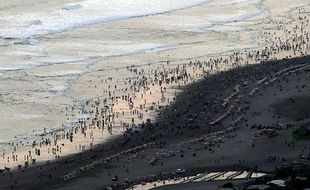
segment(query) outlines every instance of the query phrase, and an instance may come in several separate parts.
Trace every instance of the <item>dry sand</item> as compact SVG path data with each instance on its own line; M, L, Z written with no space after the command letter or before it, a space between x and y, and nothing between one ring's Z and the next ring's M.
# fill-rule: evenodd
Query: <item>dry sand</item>
M269 84L257 85L258 81L265 77L272 79L278 71L297 65L301 68L307 66L301 64L309 62L309 57L277 62L261 65L257 65L225 72L189 86L177 99L171 107L172 111L168 108L164 117L157 121L164 126L167 120L171 122L177 113L173 111L175 106L183 106L177 101L199 99L202 103L218 96L217 91L211 93L206 89L212 89L212 83L219 91L227 83L215 83L228 76L230 87L221 97L225 97L234 91L234 86L249 81L248 86L240 86L240 94L243 98L239 103L234 97L229 104L244 107L250 103L249 109L229 115L223 122L223 128L218 125L212 128L219 130L232 126L233 129L223 132L217 133L216 138L220 141L211 141L216 144L209 147L209 139L214 139L212 133L204 138L199 138L199 134L204 135L209 129L202 122L206 117L196 118L193 124L185 124L183 128L179 129L169 125L178 131L170 132L164 129L155 131L151 128L143 130L136 135L131 135L134 140L127 144L134 144L139 142L139 137L145 137L145 141L153 139L148 133L155 135L165 131L162 137L157 137L157 142L165 142L161 149L158 145L112 159L110 163L100 166L95 161L95 167L84 173L80 173L77 178L72 180L68 183L59 181L58 177L67 169L78 167L88 159L98 160L111 152L117 152L118 148L107 149L109 145L105 145L90 152L86 152L80 156L72 157L76 160L71 164L63 164L63 160L54 164L42 166L41 181L32 179L38 177L38 167L30 168L22 172L14 173L11 180L8 174L2 177L3 185L14 179L18 181L16 188L21 188L20 184L26 184L28 188L67 189L84 189L90 186L94 189L102 189L106 185L114 183L110 180L114 175L118 175L120 185L125 178L134 181L140 176L149 176L163 172L172 172L177 168L184 168L192 174L199 171L214 171L229 170L229 168L250 168L265 171L270 171L284 163L299 160L299 155L307 155L309 151L309 142L300 141L293 141L291 134L292 130L308 120L293 124L293 128L285 128L293 123L284 119L274 119L269 109L276 102L280 101L279 98L289 97L293 94L299 93L304 96L309 94L309 86L303 87L300 93L296 88L296 84L305 84L309 79L309 73L303 70L292 72L288 71L280 75L275 83ZM278 131L279 135L273 138L255 135L260 129L252 128L253 124L275 127L278 122L283 123L283 129ZM190 117L191 113L199 113L202 106L194 108L185 103L189 112L179 116L181 120ZM231 121L235 121L239 116L246 114L246 120L242 120L239 124L233 125ZM159 155L159 162L153 166L149 165L149 159L155 157ZM259 92L252 97L247 94L255 87L259 87ZM162 158L163 153L173 151L176 156ZM290 91L280 91L278 87L282 85ZM201 97L201 93L207 93L211 98ZM275 160L269 160L270 156L276 156ZM195 129L195 125L201 125L199 129ZM48 179L48 174L52 174L52 179ZM55 179L59 183L55 187ZM101 148L108 151L101 152ZM221 115L222 110L216 115ZM278 95L270 96L270 93ZM298 83L296 77L300 79Z
M105 73L102 78L103 71L93 72L80 78L81 82L75 83L72 92L66 96L81 99L92 97L84 110L92 118L87 123L87 133L82 133L83 127L77 128L72 144L66 136L67 131L60 132L56 154L47 153L49 148L56 148L56 145L40 147L42 153L39 157L33 153L38 146L31 148L31 143L20 148L21 150L14 152L19 157L18 161L8 163L6 156L1 161L3 165L13 166L20 162L24 162L23 156L28 155L28 149L32 150L32 155L40 161L52 160L55 156L61 157L56 162L33 167L10 173L5 171L1 180L1 188L33 189L37 188L56 189L83 189L91 187L95 189L101 189L108 185L114 185L110 178L118 174L120 184L127 178L131 181L136 181L139 177L153 175L163 171L171 172L178 168L184 168L190 171L199 168L207 170L226 170L231 167L252 168L256 166L261 170L270 171L283 163L283 158L287 161L297 160L300 154L308 154L308 142L291 142L291 129L279 131L279 136L271 139L265 136L259 137L253 136L258 130L250 128L253 124L270 125L276 125L279 121L285 125L292 122L286 118L281 119L271 113L272 106L281 100L294 96L309 96L309 86L296 89L296 84L305 85L308 81L308 75L306 71L309 61L309 57L277 62L271 62L261 65L251 66L222 73L217 72L224 70L275 58L298 57L309 53L309 39L306 38L307 20L299 20L298 15L308 16L308 13L295 9L292 13L292 21L286 26L278 22L279 17L265 21L260 27L276 26L280 29L278 33L273 34L275 28L266 31L265 35L272 39L265 53L261 48L251 50L231 52L221 56L229 62L220 64L216 63L221 57L214 57L215 62L208 66L209 62L197 61L191 64L183 65L188 60L129 69L125 68L119 69L117 73L125 77L121 79L115 78L115 73ZM118 127L121 123L131 127L133 117L136 125L154 117L157 116L156 121L146 125L139 131L129 130L123 138L115 138L99 146L93 146L104 141L111 134L121 134L127 127ZM204 135L214 135L221 139L223 143L218 140L215 146L205 150L198 138ZM151 166L147 163L158 155L172 150L176 156L159 160L156 166ZM116 126L107 131L97 126L98 119L102 116L114 118L107 125ZM111 159L111 163L100 165L105 158L134 147L139 147L128 152L124 155L118 155ZM74 179L68 182L64 182L62 177L73 171L78 171ZM280 74L275 73L295 65L302 65L292 69L294 73L284 72ZM102 101L108 95L108 112L98 112L106 106ZM179 75L180 79L175 82L168 83L164 79ZM133 100L133 106L129 109L129 100L124 101L121 97L125 94ZM280 157L271 163L267 161L270 155ZM67 106L66 114L69 119L72 113L71 107ZM74 156L64 157L67 153L76 153L87 150ZM176 57L189 51L185 47L184 51L179 51ZM259 51L261 54L257 57L248 55ZM305 43L299 44L300 36L304 37ZM85 165L89 166L82 172L78 169ZM78 101L72 112L78 112ZM159 77L167 77L163 79L154 78L156 71ZM126 91L129 86L140 88ZM300 45L296 49L290 45L296 43ZM138 85L128 85L129 79ZM227 127L241 127L227 131ZM181 86L197 82L182 89ZM152 109L157 110L158 116L153 114ZM277 79L286 76L288 81ZM296 80L294 75L300 76L300 81ZM196 53L204 50L198 47L189 47L200 49ZM205 80L199 81L203 76L207 76ZM263 83L256 84L266 77ZM147 76L147 80L143 80L142 76ZM112 97L119 97L115 100L111 101ZM158 81L165 81L161 86ZM204 137L201 142L208 142ZM177 75L175 68L179 69ZM169 108L164 106L170 104ZM176 101L173 101L176 94Z

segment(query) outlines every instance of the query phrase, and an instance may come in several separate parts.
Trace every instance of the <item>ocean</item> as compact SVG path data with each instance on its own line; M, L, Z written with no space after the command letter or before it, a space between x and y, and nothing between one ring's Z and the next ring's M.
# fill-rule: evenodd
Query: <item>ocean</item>
M97 77L118 77L113 70L119 68L135 65L141 65L154 64L168 60L174 62L183 62L189 59L203 59L208 56L234 50L259 47L268 44L268 40L258 41L263 34L260 29L262 22L271 15L279 15L289 19L289 11L293 8L308 4L307 0L187 0L42 0L0 0L0 116L1 120L0 129L0 149L4 150L9 142L27 139L42 133L44 130L51 131L70 126L80 116L79 110L67 111L69 107L89 99L96 97L99 93L90 93L87 89L90 81Z

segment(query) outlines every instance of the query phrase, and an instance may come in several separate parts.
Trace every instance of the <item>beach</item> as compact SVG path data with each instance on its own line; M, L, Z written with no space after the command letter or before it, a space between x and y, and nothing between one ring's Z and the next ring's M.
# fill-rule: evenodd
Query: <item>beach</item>
M52 34L40 34L41 30L47 30L44 24L40 30L40 22L35 19L29 19L34 32L21 37L18 33L8 33L15 28L9 30L4 27L1 33L2 39L1 76L2 106L6 108L0 113L3 120L3 126L10 134L3 132L1 137L4 144L38 134L42 134L44 126L49 132L74 124L78 116L78 112L67 111L66 107L74 106L76 100L82 104L88 99L94 98L102 93L100 90L88 87L95 87L88 81L101 81L100 77L105 80L111 75L116 79L114 75L125 75L118 80L123 80L129 74L125 71L118 74L115 69L135 65L145 66L149 64L158 65L167 61L177 64L187 63L189 59L194 60L216 54L246 48L254 48L268 43L268 39L263 38L262 29L266 23L260 24L270 13L271 9L274 15L285 14L295 7L301 6L303 1L292 3L288 1L281 3L281 7L272 1L266 1L264 6L255 1L219 1L180 10L169 13L103 23ZM23 8L26 13L28 9L43 10L53 5L56 10L64 10L63 5L56 6L59 1L55 1L46 5L42 2L34 5L30 2L16 10L12 8L3 14L11 15L13 10L19 13ZM273 26L266 24L269 32L277 29ZM223 9L221 13L214 12L219 8ZM253 11L257 15L251 15Z
M209 94L210 98L199 98L207 86L212 91L212 84L216 85L216 89L221 89L225 84L215 83L226 77L230 79L228 83L231 87L221 96L225 97L235 90L235 85L241 84L239 95L246 97L238 105L245 108L250 103L249 109L245 110L246 119L238 120L244 114L236 112L226 117L221 128L218 123L212 129L201 126L197 127L205 117L200 118L182 128L176 127L173 132L173 125L167 124L167 116L170 122L175 122L171 119L178 114L173 111L165 110L165 116L157 121L161 127L155 130L152 125L137 132L113 141L76 156L66 158L57 162L14 172L12 176L4 173L2 184L6 184L14 179L18 180L15 188L19 188L19 184L23 184L22 189L26 186L30 189L83 189L91 185L93 189L102 189L109 184L117 189L123 189L122 182L126 179L132 181L147 180L151 176L161 178L169 177L169 172L173 172L177 168L183 168L192 175L202 172L236 170L254 170L266 172L271 172L277 167L293 161L307 164L306 160L301 159L300 155L309 155L309 141L294 141L291 136L291 131L308 122L307 118L297 122L286 117L277 116L274 120L270 110L277 102L297 96L309 96L309 86L302 87L309 79L308 62L310 57L308 57L269 62L265 64L250 66L224 72L192 85L185 89L178 99L182 102L190 98L207 102L213 96L218 97L217 91ZM170 107L180 106L191 111L188 113L180 115L180 120L191 117L191 112L198 113L203 107L192 108L190 104L181 104L177 101ZM64 181L63 178L57 178L68 171L74 172L75 177ZM271 138L268 133L261 132L267 129L276 130L278 135ZM252 90L259 87L259 91L252 95L248 95ZM133 139L121 147L121 142L127 139ZM277 75L278 79L275 83L268 83ZM114 182L110 179L118 174L118 181ZM154 164L150 164L150 160L157 157L158 159ZM237 97L234 97L229 104L235 104ZM285 84L285 91L280 90L281 84ZM245 86L243 85L245 80L250 82ZM269 78L263 83L261 82L265 77ZM301 88L296 88L296 80L298 84ZM222 107L222 103L219 103L218 107ZM222 111L216 115L221 116ZM209 129L217 131L212 133ZM278 96L272 95L279 92Z
M24 33L13 33L17 29L10 25L0 31L3 54L2 63L10 62L18 64L8 67L2 64L1 106L5 107L0 114L3 121L1 170L3 175L0 187L4 189L84 189L90 186L95 190L109 187L113 189L125 189L140 182L143 177L160 176L163 171L169 174L179 168L183 168L195 175L200 171L226 171L230 168L271 172L284 163L289 163L309 154L309 142L293 141L291 135L293 130L307 123L309 114L306 108L302 117L290 110L282 116L282 111L287 103L280 103L296 98L296 102L308 101L309 91L307 84L309 77L309 7L305 1L295 2L285 1L280 5L273 1L197 1L193 5L186 2L171 9L171 5L164 5L160 11L138 9L133 16L130 11L115 15L114 6L108 7L107 12L111 11L111 19L99 14L93 19L88 18L86 27L78 27L74 19L61 25L60 31L51 30L52 24L40 13L43 21L29 19L32 25L26 29L20 26ZM57 7L60 2L56 1L49 4L41 3L22 6L22 10L36 6L48 13L50 6L56 6L60 16L77 16L76 10L82 13L96 10L89 1L77 3L68 2L65 6ZM267 136L275 129L278 135L271 139ZM12 7L7 14L19 9ZM299 110L293 103L292 110ZM219 7L222 13L216 13ZM286 116L295 115L294 119Z

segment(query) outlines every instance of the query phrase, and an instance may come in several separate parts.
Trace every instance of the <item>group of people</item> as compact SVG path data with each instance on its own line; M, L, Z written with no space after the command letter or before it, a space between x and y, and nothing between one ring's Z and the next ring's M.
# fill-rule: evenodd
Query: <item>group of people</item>
M166 143L164 137L185 133L188 128L200 128L204 125L207 126L207 134L214 132L213 125L219 126L228 115L235 114L235 107L228 107L232 98L238 98L240 88L235 88L232 97L220 95L216 96L210 94L208 87L209 83L216 90L218 82L223 91L231 87L231 80L239 81L241 86L247 86L246 78L259 79L265 70L239 74L233 72L222 74L223 70L239 67L248 64L261 63L282 58L297 57L307 55L310 49L309 23L307 11L299 8L299 16L291 28L286 27L286 23L275 21L271 18L267 22L274 24L278 22L277 27L282 30L278 33L274 32L263 32L271 41L263 48L259 49L234 51L228 54L210 58L205 61L194 61L184 64L174 64L168 61L164 64L141 67L126 67L131 77L127 77L121 80L111 77L101 80L101 83L94 86L99 89L101 85L109 87L102 90L101 96L82 101L82 107L76 100L73 106L66 110L79 110L79 114L84 116L77 120L74 127L62 129L51 134L47 133L32 141L22 141L11 143L12 151L3 152L2 157L10 167L14 163L20 167L27 167L29 162L34 164L43 154L58 159L62 158L66 153L68 144L78 143L73 146L77 152L93 148L101 141L100 135L115 134L121 131L124 139L121 145L114 145L134 148L118 153L108 159L112 160L115 156L134 152L149 146L161 146ZM197 95L207 97L202 101L196 98L186 102L178 93L184 86L214 74L218 74L217 78L202 85L198 83L193 86L192 90L187 90L184 98L191 97L195 93L194 88L207 88L203 94ZM192 113L190 109L200 105L200 113ZM154 118L152 114L157 110L156 122L153 122ZM226 113L223 117L215 117L222 113ZM178 102L168 106L174 99ZM171 114L166 114L170 108ZM191 136L190 132L184 135ZM199 118L202 114L204 119ZM234 120L240 118L236 116Z

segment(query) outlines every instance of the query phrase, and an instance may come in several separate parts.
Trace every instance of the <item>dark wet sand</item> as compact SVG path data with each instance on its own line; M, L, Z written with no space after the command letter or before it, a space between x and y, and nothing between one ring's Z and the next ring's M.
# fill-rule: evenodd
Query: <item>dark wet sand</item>
M302 57L285 60L273 61L263 64L246 66L241 68L219 73L186 87L183 92L176 97L176 101L167 108L162 110L155 123L146 124L140 131L129 133L125 136L116 138L89 151L77 155L69 156L56 162L46 165L31 167L21 171L13 171L9 173L4 173L0 180L0 189L11 189L12 186L15 189L54 189L62 187L69 189L72 184L78 184L83 177L96 176L100 173L108 173L108 171L118 168L121 164L117 164L117 161L113 161L113 164L103 165L98 165L94 168L79 175L78 178L65 182L60 178L68 172L74 170L91 162L108 157L118 152L148 143L154 143L148 148L159 149L163 149L170 144L174 144L206 134L212 133L230 127L230 125L224 122L220 125L211 126L210 123L224 112L227 108L222 106L222 100L230 94L236 85L242 84L246 81L253 83L266 75L270 75L290 66L298 65L306 63L310 63L310 56ZM145 174L148 175L153 171L138 163L134 167L137 171L142 170L135 175L132 173L128 174L133 179ZM105 185L112 185L111 176L106 175L106 179L98 179L98 183L95 187L100 186L104 189ZM215 165L214 169L224 167ZM165 171L166 164L160 170ZM171 171L169 166L166 171ZM129 152L126 156L131 156ZM184 167L191 168L189 165ZM73 189L77 187L73 185Z
M273 105L274 110L276 114L280 116L285 117L293 121L297 121L310 118L310 96L293 96L295 97L290 97L290 98L279 101L277 104Z

